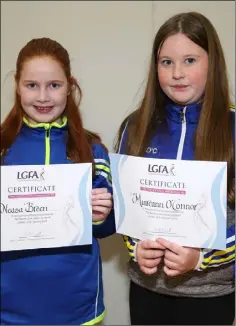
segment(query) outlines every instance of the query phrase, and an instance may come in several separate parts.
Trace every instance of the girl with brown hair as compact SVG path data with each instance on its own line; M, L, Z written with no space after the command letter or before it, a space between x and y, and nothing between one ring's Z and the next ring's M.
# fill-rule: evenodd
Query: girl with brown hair
M138 109L127 117L121 125L116 149L119 153L136 156L163 159L218 161L226 161L228 166L227 183L228 187L227 192L228 205L227 216L227 250L208 250L183 247L164 239L140 241L124 236L124 239L131 257L128 269L130 280L130 297L129 297L131 324L158 325L179 325L183 324L194 325L232 325L235 313L234 282L235 236L234 139L234 126L235 118L234 109L230 104L229 88L225 60L221 44L216 31L211 22L200 13L190 12L175 15L166 21L157 32L154 42L147 84L144 96Z

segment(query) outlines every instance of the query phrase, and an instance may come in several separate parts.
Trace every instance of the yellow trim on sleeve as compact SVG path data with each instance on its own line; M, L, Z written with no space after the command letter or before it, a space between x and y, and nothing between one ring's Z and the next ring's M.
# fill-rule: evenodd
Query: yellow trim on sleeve
M98 225L102 224L105 220L106 219L99 221L93 221L92 224L94 225Z
M130 242L128 241L126 241L126 245L129 250L133 250L134 249L134 245L130 244Z
M225 250L217 251L214 252L213 255L209 256L209 257L204 259L203 262L207 263L211 261L211 260L215 255L215 257L218 256L222 256L229 252L233 251L234 249L235 251L235 245L234 245L230 247Z
M110 168L104 165L99 164L95 164L95 168L100 169L104 171L109 174L110 174Z
M135 245L133 245L131 244L128 236L123 236L124 240L126 245L129 250L134 250ZM130 254L132 254L131 251Z
M227 262L233 259L234 257L235 259L235 253L233 253L233 254L225 258L219 259L215 259L214 261L214 259L209 262L209 265L214 264L222 263L223 262Z
M232 251L233 253L227 257L219 259L211 259L214 258L215 254L211 256L208 258L204 259L200 267L200 268L204 270L211 266L212 265L217 265L218 263L219 267L222 263L226 263L234 260L235 258L235 245L233 245L225 251L218 251L218 253L217 257L222 256L226 253ZM208 265L205 265L206 264Z
M235 254L233 254L225 258L217 260L212 260L212 261L208 263L208 265L201 264L200 268L203 270L207 269L207 268L212 266L210 265L219 265L219 267L222 263L226 263L234 260L235 258Z
M105 165L100 164L96 164L95 162L95 166L96 174L100 175L98 174L102 172L99 171L104 171L107 176L107 177L111 184L112 182L111 172L110 168Z

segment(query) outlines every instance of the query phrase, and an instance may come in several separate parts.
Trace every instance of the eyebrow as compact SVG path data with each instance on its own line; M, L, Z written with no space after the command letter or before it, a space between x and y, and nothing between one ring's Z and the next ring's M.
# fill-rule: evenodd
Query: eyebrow
M194 54L187 54L183 56L184 58L191 57L200 57L200 55ZM171 60L171 58L169 56L163 55L158 58L161 59L165 58Z
M59 83L64 84L64 81L60 80L51 80L47 82L50 83ZM35 80L25 80L22 82L27 83L37 83L37 81Z

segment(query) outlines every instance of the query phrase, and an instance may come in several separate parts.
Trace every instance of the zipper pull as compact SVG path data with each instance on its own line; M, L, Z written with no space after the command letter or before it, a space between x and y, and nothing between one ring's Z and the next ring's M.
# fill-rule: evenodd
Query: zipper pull
M185 122L185 116L184 109L181 109L180 112L180 121L181 123Z
M46 132L46 136L48 139L49 135L49 129L47 129Z

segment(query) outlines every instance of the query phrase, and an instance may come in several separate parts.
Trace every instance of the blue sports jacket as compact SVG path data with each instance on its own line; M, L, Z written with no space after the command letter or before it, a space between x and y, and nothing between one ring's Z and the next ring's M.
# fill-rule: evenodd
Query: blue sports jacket
M113 210L105 222L93 224L93 241L92 245L57 248L26 250L6 252L1 252L1 325L13 325L39 324L56 325L83 324L92 325L102 320L105 313L103 298L102 269L99 246L97 239L109 236L115 232L114 214ZM21 165L70 164L71 162L66 155L66 140L67 120L64 116L61 126L57 123L41 123L37 125L31 125L25 118L20 132L12 146L8 150L4 159L4 165ZM93 188L101 188L105 187L112 193L109 157L102 145L95 143L92 148L95 161L95 175L93 179Z
M124 235L124 240L131 258L128 270L129 277L136 283L144 287L153 291L170 295L177 295L199 297L207 297L221 295L231 293L234 289L234 272L235 250L235 210L228 208L227 215L227 237L226 241L227 245L226 250L211 250L201 249L199 261L192 274L187 273L186 276L181 275L179 278L166 278L164 274L158 275L148 276L141 272L136 261L136 248L138 240L128 236ZM194 160L194 137L202 108L201 104L192 104L182 107L176 105L169 101L167 105L167 116L163 124L158 124L156 132L147 147L145 151L144 157L163 159ZM128 119L121 138L119 150L119 154L126 154L127 134L129 121ZM231 113L233 138L235 142L235 107L232 105L230 109Z

